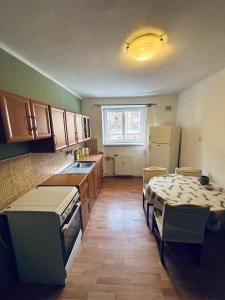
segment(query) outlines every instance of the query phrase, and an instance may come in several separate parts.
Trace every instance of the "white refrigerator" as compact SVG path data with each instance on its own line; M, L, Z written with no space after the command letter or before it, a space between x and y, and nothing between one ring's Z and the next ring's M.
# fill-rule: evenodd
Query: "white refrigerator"
M175 169L178 165L179 150L180 140L180 134L181 130L180 127L174 126L152 126L150 129L150 146L149 144L150 149L149 153L150 157L150 166L155 166L168 168L167 169L169 173L174 173Z

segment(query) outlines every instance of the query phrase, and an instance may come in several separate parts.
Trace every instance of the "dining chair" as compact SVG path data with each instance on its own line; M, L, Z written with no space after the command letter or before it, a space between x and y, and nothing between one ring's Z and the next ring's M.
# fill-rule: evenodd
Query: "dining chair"
M202 170L197 168L189 167L180 167L175 169L175 173L179 175L188 176L200 177L202 174Z
M143 168L143 209L145 214L147 226L149 227L149 223L150 207L151 206L154 204L155 193L151 191L149 186L148 185L150 179L155 176L163 176L168 174L168 172L166 168L159 167L155 166L150 166L152 167Z
M196 252L196 265L199 266L200 262L202 247L204 240L205 230L207 218L208 218L210 209L209 206L203 206L191 204L181 204L177 205L170 201L163 202L163 210L161 211L159 206L160 202L158 197L156 201L156 206L154 206L153 219L153 230L152 230L159 242L159 249L161 262L164 266L164 242L170 242L183 243L194 244Z

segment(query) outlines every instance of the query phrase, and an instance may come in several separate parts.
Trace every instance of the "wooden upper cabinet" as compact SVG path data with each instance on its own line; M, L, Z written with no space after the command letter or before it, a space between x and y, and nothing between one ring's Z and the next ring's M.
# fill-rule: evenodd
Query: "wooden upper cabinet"
M51 137L51 130L49 114L49 109L47 104L43 104L38 102L30 101L31 113L33 124L34 137L37 138L41 139L42 138L46 138Z
M67 147L67 138L66 123L65 112L64 110L52 107L50 109L51 114L52 130L53 136L54 150L56 151L64 148Z
M83 116L78 114L76 114L76 122L77 142L79 143L83 141L84 140L83 129Z
M6 142L8 143L33 140L32 144L35 151L49 152L59 150L82 142L90 138L90 119L87 117L50 106L46 104L29 99L6 92L0 90L0 142ZM51 136L53 139L53 148L52 145L52 141ZM44 140L35 142L34 140Z
M86 116L83 116L83 128L84 140L87 140L91 138L90 127L90 118Z
M71 146L77 143L76 136L76 126L75 117L75 113L67 112L66 113L66 117L67 133L67 142L68 146Z
M5 132L6 142L14 142L30 140L34 138L33 130L33 126L30 107L28 99L4 92L0 92L0 101L1 111Z
M90 119L91 118L87 117L87 130L86 128L87 132L87 139L90 139L91 137L91 132L90 123Z

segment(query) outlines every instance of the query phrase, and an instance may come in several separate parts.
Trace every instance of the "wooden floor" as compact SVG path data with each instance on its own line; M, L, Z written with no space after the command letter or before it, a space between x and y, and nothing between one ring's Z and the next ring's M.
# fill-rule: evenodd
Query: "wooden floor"
M169 300L182 299L225 299L225 238L210 236L207 240L203 252L201 268L196 268L189 250L186 246L174 245L167 245L165 249L167 269L161 266L156 245L154 238L147 228L142 208L141 195L141 188L142 182L140 178L108 178L105 179L86 232L67 284L65 288L59 288L44 286L17 285L8 299L17 300L43 300L56 299L67 300L71 299L78 300L152 300L165 299Z

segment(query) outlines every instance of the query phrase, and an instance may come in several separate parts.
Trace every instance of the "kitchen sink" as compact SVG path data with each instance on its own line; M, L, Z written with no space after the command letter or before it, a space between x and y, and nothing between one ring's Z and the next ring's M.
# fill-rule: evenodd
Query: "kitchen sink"
M71 165L60 172L60 174L86 174L90 173L92 169L93 169L96 164L96 162L85 161L83 162L75 162Z
M91 166L95 163L93 162L75 162L73 166L73 167L80 168L86 168L93 167Z

